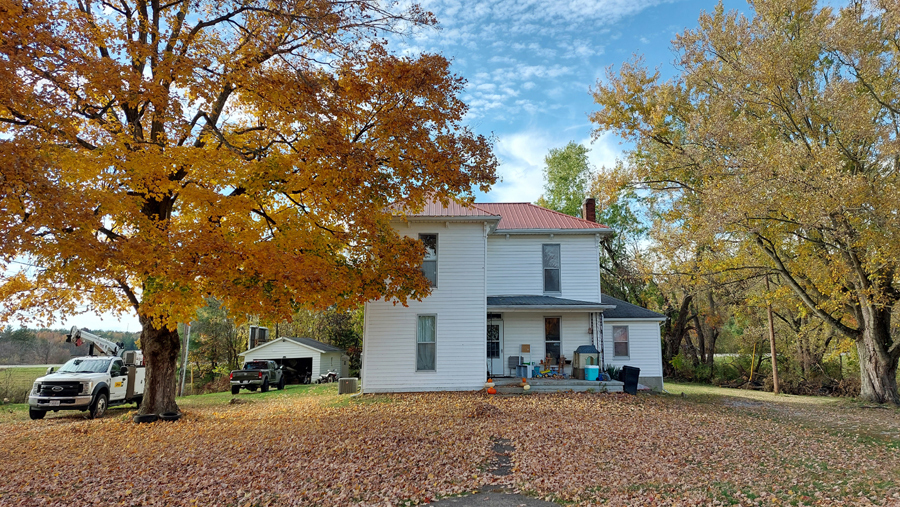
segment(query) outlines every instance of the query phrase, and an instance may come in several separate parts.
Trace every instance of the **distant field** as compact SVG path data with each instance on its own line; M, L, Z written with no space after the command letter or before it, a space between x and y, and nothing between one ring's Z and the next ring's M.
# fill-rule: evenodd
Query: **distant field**
M0 369L0 400L6 398L15 403L20 403L24 402L28 392L31 388L35 379L42 376L46 373L47 366L31 366L27 367L7 367Z

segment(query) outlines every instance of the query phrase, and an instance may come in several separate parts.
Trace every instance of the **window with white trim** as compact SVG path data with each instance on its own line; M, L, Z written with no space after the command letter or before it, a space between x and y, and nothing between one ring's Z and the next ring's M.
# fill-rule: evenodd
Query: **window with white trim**
M561 292L560 274L560 244L544 244L542 247L542 261L543 267L544 293L557 293Z
M629 333L628 326L613 326L612 329L613 335L614 357L629 357Z
M436 371L436 315L419 315L417 324L416 363L416 371Z
M422 265L422 270L424 275L431 283L431 287L437 287L437 262L438 258L437 247L437 234L419 234L419 240L423 242L426 250Z

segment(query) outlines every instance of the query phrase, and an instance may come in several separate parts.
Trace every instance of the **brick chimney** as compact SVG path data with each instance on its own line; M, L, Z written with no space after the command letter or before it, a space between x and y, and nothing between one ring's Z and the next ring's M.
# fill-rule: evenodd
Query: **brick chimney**
M596 222L595 202L594 198L589 197L584 200L582 207L582 218L592 223Z

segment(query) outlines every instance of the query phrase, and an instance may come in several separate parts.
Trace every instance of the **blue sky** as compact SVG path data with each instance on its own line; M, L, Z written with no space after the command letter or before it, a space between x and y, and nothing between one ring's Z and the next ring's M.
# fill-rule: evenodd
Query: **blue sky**
M501 181L486 195L479 194L478 199L489 202L533 202L541 195L543 159L549 150L574 140L591 148L591 161L597 168L613 164L624 148L614 136L608 134L592 143L588 114L596 109L589 91L610 65L616 68L636 54L643 56L648 67L659 69L664 77L676 74L670 43L676 34L696 26L700 12L715 9L716 0L663 1L659 0L489 0L423 0L418 3L437 16L441 29L423 29L406 38L391 40L393 51L412 55L424 52L437 52L452 60L454 71L469 81L463 96L470 109L467 121L476 133L495 136ZM85 315L71 318L60 325L131 331L141 330L136 317L120 319L110 316ZM724 2L726 9L748 11L748 3L738 0Z
M615 136L607 134L592 143L588 114L596 109L589 91L611 66L617 68L634 55L642 55L649 67L659 69L665 78L676 73L670 44L676 34L695 27L701 11L711 12L718 2L711 0L664 1L658 0L483 0L475 2L459 0L421 0L420 5L437 15L441 30L421 30L412 37L395 42L395 50L412 54L424 51L437 52L452 60L454 71L469 81L463 98L470 107L468 123L478 133L497 137L496 153L501 162L499 172L502 179L487 195L479 194L478 200L493 202L533 202L541 195L543 158L551 148L560 147L572 140L591 148L591 161L597 168L613 164L624 148ZM726 10L749 11L747 2L731 0L724 3Z

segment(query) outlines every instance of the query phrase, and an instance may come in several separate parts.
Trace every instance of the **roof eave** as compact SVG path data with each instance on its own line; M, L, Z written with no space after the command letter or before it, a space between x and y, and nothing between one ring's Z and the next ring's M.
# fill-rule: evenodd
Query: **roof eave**
M397 221L401 222L410 221L424 222L422 221L433 222L473 222L494 221L498 222L501 220L501 216L491 215L450 216L428 215L409 215L405 216L399 215L392 216L392 221Z
M612 305L605 305L597 304L595 305L487 305L487 309L492 311L515 312L528 312L553 310L551 311L570 312L600 311L617 308Z
M613 234L613 230L609 228L595 228L573 229L501 229L497 228L491 235L534 235L557 234L570 234L591 235L595 234L602 235L609 235Z
M604 316L604 321L648 321L665 322L667 319L667 317L624 317Z

